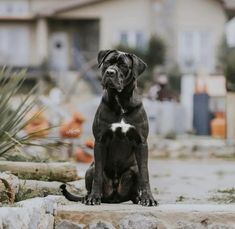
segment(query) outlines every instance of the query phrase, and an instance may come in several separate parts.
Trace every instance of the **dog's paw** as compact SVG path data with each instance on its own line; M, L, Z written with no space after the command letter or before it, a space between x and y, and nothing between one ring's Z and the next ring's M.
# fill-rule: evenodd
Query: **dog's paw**
M157 206L158 204L158 202L153 198L152 194L144 193L140 196L139 203L140 204L143 206Z
M89 205L100 205L101 203L101 195L96 193L92 194L92 193L88 195L88 197L87 195L84 201L84 204Z

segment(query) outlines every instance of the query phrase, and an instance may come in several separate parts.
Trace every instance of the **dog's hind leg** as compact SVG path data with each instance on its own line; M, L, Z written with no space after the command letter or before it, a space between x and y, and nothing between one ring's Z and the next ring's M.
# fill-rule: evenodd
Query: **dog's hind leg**
M91 193L93 180L94 176L94 163L90 164L92 165L87 169L85 176L85 184L88 196L90 193Z
M120 179L120 180L117 191L120 198L120 202L128 201L131 200L134 204L138 204L139 200L139 196L138 181L137 176L138 178L138 171L135 167L137 166L133 166L133 167L124 173L122 175Z
M113 184L112 179L108 178L104 171L103 173L103 177L102 194L102 201L100 202L111 202L109 201L113 193ZM87 190L87 194L85 198L85 202L87 198L87 197L91 192L92 191L92 187L94 176L95 169L93 163L87 171L86 170L85 181L85 185Z
M114 190L113 187L113 183L112 179L111 179L108 177L107 176L104 171L103 176L103 191L102 200L103 198L104 202L107 202L104 200L109 200L112 195Z

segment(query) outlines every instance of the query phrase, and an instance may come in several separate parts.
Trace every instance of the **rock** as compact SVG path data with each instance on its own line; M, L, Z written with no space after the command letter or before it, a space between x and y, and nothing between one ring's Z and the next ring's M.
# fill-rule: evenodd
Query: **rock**
M44 221L42 222L41 223L39 229L54 229L54 216L50 214L46 214L44 217Z
M54 229L54 211L57 205L57 201L58 201L62 198L60 197L53 196L49 196L45 198L38 198L30 199L23 201L19 202L13 207L4 207L0 208L0 229L4 228L11 229L20 229L24 228L31 229Z
M88 206L77 203L68 205L58 206L55 218L56 225L58 225L62 222L67 220L76 224L84 224L86 228L95 229L99 229L103 228L110 229L118 228L123 229L160 229L173 228L186 229L209 228L210 225L212 229L232 229L231 225L235 225L235 205L207 205L187 204L189 205L181 204L170 204L160 205L157 207L145 207L128 203L120 204L103 204L99 206Z
M180 222L177 223L177 228L182 229L198 229L202 227L202 225L194 223L189 223L187 224Z
M100 222L93 223L88 226L89 229L115 229L115 228L111 223L104 221L98 221Z
M120 226L119 224L120 229L128 229L126 228L133 229L144 229L142 228L154 229L159 228L159 222L156 217L151 216L147 215L148 216L138 213L130 216L124 217L120 222Z
M62 222L58 224L55 228L56 229L84 229L85 227L85 225L83 224L78 224L68 221L62 221Z
M233 223L233 226L229 226L224 224L212 224L208 226L208 229L234 229L235 227Z
M6 207L0 209L0 218L2 221L2 227L5 228L12 229L16 229L29 228L30 223L30 219L29 214L26 209L23 209L19 207L15 208Z

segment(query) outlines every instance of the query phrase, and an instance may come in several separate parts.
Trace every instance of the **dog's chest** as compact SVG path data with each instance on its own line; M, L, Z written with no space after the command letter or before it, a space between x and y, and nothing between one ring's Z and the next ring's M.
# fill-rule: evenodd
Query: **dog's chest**
M123 115L126 111L125 107L123 106L119 100L118 96L115 96L115 99L117 103L121 110L121 114Z
M120 120L122 121L118 123L114 123L111 125L111 129L113 133L113 136L109 143L107 155L107 159L108 163L113 170L121 170L125 168L129 163L130 162L134 160L134 156L132 151L132 144L128 138L127 135L131 128L135 128L133 126L129 124L124 122L124 120Z

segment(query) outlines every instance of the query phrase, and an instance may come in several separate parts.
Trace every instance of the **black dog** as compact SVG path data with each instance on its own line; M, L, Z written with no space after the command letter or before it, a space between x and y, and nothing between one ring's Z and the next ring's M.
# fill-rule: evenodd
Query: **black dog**
M74 201L82 201L89 205L94 205L102 203L118 203L131 200L136 204L140 203L145 206L154 206L158 204L154 199L150 189L148 169L147 165L148 161L148 148L147 144L148 128L147 117L140 98L137 93L136 78L145 70L146 65L141 59L134 55L114 50L99 51L98 58L98 63L102 70L102 83L104 90L104 95L96 113L93 125L93 132L95 139L94 157L95 159L86 173L85 180L88 193L84 198L74 196L67 191L65 185L61 186L62 192L67 199Z

